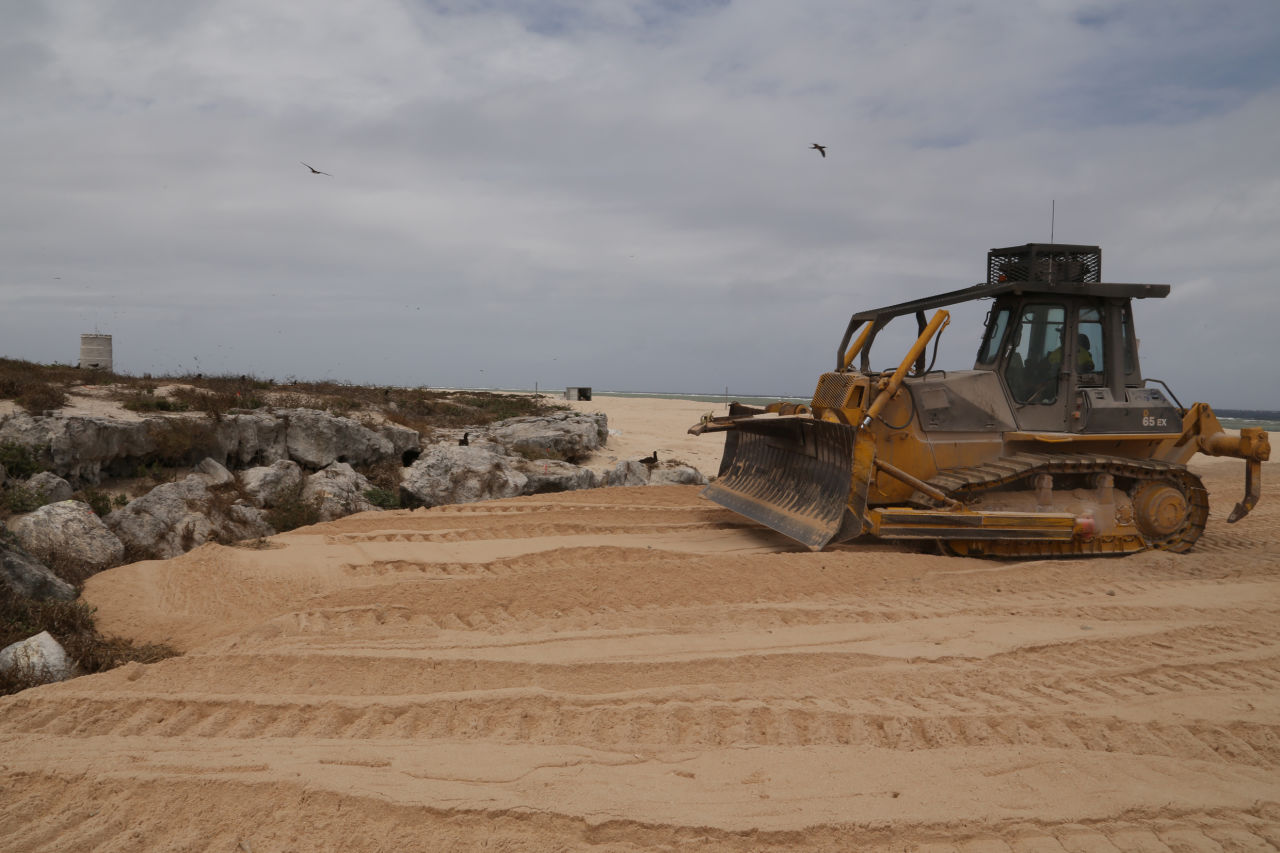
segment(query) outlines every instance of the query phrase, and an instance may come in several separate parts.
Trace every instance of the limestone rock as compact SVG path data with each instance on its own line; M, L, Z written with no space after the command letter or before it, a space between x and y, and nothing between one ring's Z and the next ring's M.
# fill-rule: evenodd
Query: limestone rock
M16 413L0 420L0 443L13 443L29 448L42 468L50 470L73 483L98 484L104 467L119 459L141 459L155 448L146 421L122 421L109 418L77 416L33 416L23 413Z
M398 456L395 446L390 439L354 420L311 409L281 410L280 415L287 423L285 436L289 457L304 467L315 470L323 469L335 462L363 465Z
M403 460L420 445L418 432L395 424L381 424L371 428L350 419L311 409L282 409L275 412L241 412L226 414L215 422L202 416L158 416L135 420L63 415L35 416L18 412L0 419L0 443L14 443L29 449L39 465L76 485L99 483L104 474L126 475L143 462L161 457L168 464L189 464L206 455L233 466L268 465L290 457L310 469L320 469L337 460L362 465L390 459Z
M103 523L87 504L80 501L66 500L44 506L17 519L12 525L13 532L24 549L43 563L65 576L76 580L123 563L124 545Z
M179 555L209 541L229 542L270 535L274 532L264 519L260 510L246 504L247 499L236 497L234 477L218 463L208 460L200 465L196 472L177 482L163 484L108 515L105 521L135 558L166 559Z
M511 452L534 460L557 459L572 462L580 461L605 444L608 435L607 418L604 414L587 414L572 412L557 412L550 415L507 419L496 424L488 431L491 437Z
M269 465L288 458L285 422L271 413L265 412L242 412L224 415L215 428L219 450L226 463L237 468L254 465Z
M34 493L42 494L46 502L53 503L71 499L73 492L72 486L64 479L49 471L43 471L37 473L26 481L25 488Z
M376 431L391 443L394 457L401 460L401 464L405 466L414 459L416 459L421 447L421 436L417 431L401 425L390 423L385 423L377 426Z
M648 483L652 485L706 485L709 481L701 472L691 466L683 465L668 466L660 465L651 470Z
M401 491L409 500L430 507L435 506L517 496L524 492L529 478L513 467L512 460L495 452L487 446L474 444L469 446L439 445L428 447L414 463L402 472Z
M303 486L304 476L299 465L291 460L279 460L268 466L259 466L240 472L239 477L243 491L257 507L273 507L283 499L299 493Z
M76 589L55 574L35 558L20 547L8 545L0 540L0 585L18 596L40 601L52 600L67 601L73 600L77 595Z
M196 465L193 473L203 475L207 486L212 487L228 485L235 482L235 477L224 465L211 458L205 458Z
M65 680L74 674L74 666L62 646L45 630L39 634L0 649L0 670L8 674L16 674L37 683L48 683Z
M527 480L523 494L536 494L594 488L600 484L602 478L590 469L559 460L529 460L516 457L513 461L513 467L526 476Z
M650 473L648 468L641 462L634 460L625 460L617 463L612 471L606 472L604 479L604 486L640 486L648 484Z
M355 513L379 509L363 495L372 486L366 477L356 472L348 463L336 462L307 478L302 493L303 502L316 502L321 521L329 521Z

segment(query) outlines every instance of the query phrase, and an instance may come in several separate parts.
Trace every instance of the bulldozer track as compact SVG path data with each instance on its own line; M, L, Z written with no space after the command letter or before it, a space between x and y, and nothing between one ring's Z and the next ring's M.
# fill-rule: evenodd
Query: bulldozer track
M1142 538L1143 546L1180 553L1189 550L1203 534L1209 515L1208 493L1199 477L1178 464L1097 454L1071 453L1046 454L1022 452L1002 457L977 466L952 468L935 475L927 482L956 500L971 500L985 493L1004 490L1042 473L1056 476L1085 477L1096 474L1109 474L1118 479L1117 486L1126 481L1135 484L1168 481L1188 499L1187 521L1176 532L1161 538ZM1101 555L1139 550L1100 536L1071 542L1013 542L971 543L967 550L984 549L996 555L1025 557ZM923 506L937 506L941 503L917 492L911 502Z

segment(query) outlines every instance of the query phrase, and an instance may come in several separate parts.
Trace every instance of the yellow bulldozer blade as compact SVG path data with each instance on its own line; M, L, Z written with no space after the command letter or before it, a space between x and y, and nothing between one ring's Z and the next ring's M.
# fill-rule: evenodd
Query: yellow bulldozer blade
M702 492L705 497L819 551L844 531L854 536L861 531L861 518L850 519L846 528L846 511L851 499L856 431L853 427L801 417L743 419L728 431L718 478ZM860 494L853 497L860 508L865 502L866 479L862 480ZM866 442L868 453L874 445Z

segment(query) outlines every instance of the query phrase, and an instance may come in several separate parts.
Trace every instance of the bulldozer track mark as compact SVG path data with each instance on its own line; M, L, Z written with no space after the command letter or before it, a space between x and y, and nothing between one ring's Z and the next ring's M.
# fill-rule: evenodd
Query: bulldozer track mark
M459 658L422 657L422 639L408 634L402 643L387 629L399 624L465 631L504 632L513 622L527 626L539 620L507 607L497 607L462 618L452 615L432 620L354 608L335 614L306 614L299 623L331 632L335 623L347 623L353 631L378 626L363 648L347 638L333 643L301 633L302 643L275 653L189 658L184 677L167 679L173 690L199 690L206 682L233 685L255 677L268 678L283 692L333 694L336 688L322 675L331 664L330 649L342 649L349 660L366 661L344 677L342 692L352 695L396 695L534 686L570 690L586 676L593 692L678 688L685 685L721 685L720 690L763 682L784 684L803 679L824 680L831 696L886 710L959 713L1038 712L1059 707L1095 707L1147 697L1170 697L1185 694L1256 694L1280 687L1280 652L1266 636L1243 630L1215 635L1191 630L1130 639L1115 646L1088 641L1007 652L983 660L948 658L917 662L910 671L879 671L888 659L854 651L761 650L753 654L712 655L659 663L602 661L565 664ZM683 624L689 630L713 630L718 626L692 612ZM587 625L599 618L587 612L563 615L562 620ZM402 648L407 657L387 657Z
M1280 686L1280 676L1276 675L1280 658L1198 665L1168 664L1143 669L1065 679L1049 670L1030 670L1020 667L1007 671L996 669L977 680L968 672L946 672L933 667L919 677L879 675L862 657L850 655L847 663L861 687L835 691L843 700L859 702L866 706L913 713L984 714L1007 712L1034 712L1071 708L1084 710L1137 698L1219 694L1228 695L1268 693ZM721 683L746 685L759 678L813 677L825 670L837 672L840 659L829 655L801 656L780 655L759 659L748 670L739 664L721 664ZM703 660L665 675L665 685L673 687L689 682L714 683L718 678ZM601 680L622 689L647 683L645 677L601 669ZM485 686L505 683L497 679L487 679ZM897 688L905 698L894 698L891 692ZM652 687L664 687L663 680L653 680ZM542 672L538 683L554 675Z
M521 589L514 578L527 570L517 564L438 564L412 570L418 580L444 579L463 584L454 595L399 595L394 619L388 618L386 606L319 608L279 617L275 621L301 633L349 632L396 623L467 629L474 614L479 614L486 632L521 632L535 630L553 635L590 628L604 630L663 629L684 631L762 629L841 624L890 624L952 616L1009 617L1011 606L1026 611L1029 606L1017 602L995 607L885 597L882 601L871 597L861 604L812 603L805 597L788 603L758 604L740 600L756 598L749 586L687 587L688 599L682 602L676 589L661 590L667 606L661 606L654 587L643 585L633 593L627 582L611 582L609 574L580 589L578 605L568 612L556 601L517 603ZM1272 642L1269 633L1216 625L1228 616L1236 626L1270 624L1278 610L1265 602L1232 609L1183 606L1078 605L1068 602L1031 608L1036 618L1066 618L1095 623L1174 619L1202 623L1207 627L1190 629L1203 637L1202 641L1178 646L1193 654L1235 650ZM1161 640L1111 639L1129 661L1167 659L1170 650L1156 644ZM1017 653L1030 659L1060 647L1056 660L1069 669L1077 664L1074 648L1092 649L1096 643L1061 643L1047 650L1032 646ZM678 554L650 560L650 573L662 566L681 572L685 565ZM496 623L487 613L501 601L507 613ZM631 561L622 559L610 564L610 571L624 572ZM546 572L570 570L553 559ZM475 610L456 609L461 602L474 602ZM1103 655L1100 649L1087 655Z
M617 521L596 525L585 523L559 523L555 522L505 525L501 527L490 527L421 532L339 534L327 537L328 544L351 545L398 542L413 543L445 543L500 539L542 538L610 534L657 534L683 529L730 530L751 526L747 523L730 518L714 521L691 521L686 518L663 523Z
M314 828L346 816L351 838L378 838L407 846L425 838L458 849L545 850L681 849L693 845L705 853L761 853L796 850L856 850L868 853L1132 853L1259 853L1278 849L1280 826L1269 807L1169 810L1155 819L1140 813L1067 821L1016 819L999 821L927 822L888 826L815 823L801 834L794 831L716 829L619 818L584 830L581 819L569 811L432 807L373 800L353 793L304 788L301 783L279 785L279 793L265 790L249 804L242 801L242 786L225 779L194 779L178 770L129 784L48 773L28 774L0 800L0 826L11 849L41 853L46 851L138 849L139 825L121 816L158 812L184 815L180 824L147 823L145 839L150 850L192 847L191 839L200 839L209 850L261 849L252 827L262 822L262 814L287 804L291 827ZM208 808L190 809L191 802L205 803ZM240 841L255 838L250 848ZM561 839L549 847L547 838Z
M349 574L359 576L379 576L410 573L424 576L448 578L465 577L496 576L496 572L485 563L449 563L402 560L380 560L362 564L345 564L342 569Z
M1101 668L1130 668L1143 663L1167 663L1173 660L1194 657L1212 657L1271 649L1277 647L1277 639L1272 632L1260 629L1213 625L1203 625L1132 637L1110 638L1103 640L1086 639L1044 646L1031 646L990 656L988 663L995 666L1007 665L1014 661L1023 665L1068 672Z
M481 562L391 560L346 564L343 568L348 574L365 576L372 575L416 574L455 577L504 577L529 573L543 573L593 567L603 563L614 567L643 565L651 568L656 564L687 564L689 559L686 555L662 552L655 554L652 549L605 546L601 547L571 547Z
M1273 568L1280 564L1280 556L1263 543L1267 541L1274 542L1279 536L1263 538L1258 535L1263 530L1273 531L1280 525L1260 519L1255 519L1251 513L1250 520L1249 533L1238 533L1221 529L1226 523L1209 529L1196 545L1197 553L1230 553L1251 555L1264 565Z
M419 516L410 517L414 521L441 516L514 516L560 514L578 517L585 515L627 515L661 516L690 515L715 519L735 517L733 513L717 506L691 502L675 505L595 502L591 501L543 503L521 503L519 498L506 501L489 501L474 503L443 505Z
M535 524L542 526L587 521L587 527L602 523L614 523L622 525L705 522L709 523L742 522L734 513L714 506L632 507L602 504L585 504L579 507L552 506L531 508L495 501L457 506L472 508L465 511L451 507L441 507L427 514L388 519L372 529L365 529L365 524L350 524L357 529L342 531L343 521L331 523L325 529L338 531L325 533L325 541L331 544L372 541L420 541L413 537L454 531L464 527L482 527L503 530Z
M855 713L833 708L751 700L587 701L571 697L537 696L414 698L392 703L287 702L205 699L199 702L151 697L142 710L133 701L81 697L54 719L27 718L15 708L4 716L8 731L47 735L184 737L189 736L250 740L272 736L348 740L400 738L572 744L613 749L625 748L855 745L906 751L960 747L1039 747L1160 756L1269 768L1280 766L1280 726L1238 722L1223 724L1192 721L1179 725L1085 716L1025 714L921 716Z

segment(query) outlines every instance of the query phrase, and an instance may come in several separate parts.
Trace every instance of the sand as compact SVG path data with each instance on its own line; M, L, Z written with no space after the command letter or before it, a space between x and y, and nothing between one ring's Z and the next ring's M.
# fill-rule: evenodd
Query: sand
M1265 466L1263 502L1242 524L1224 523L1244 484L1240 461L1196 462L1212 493L1209 529L1192 554L1146 553L1120 559L1005 562L931 556L892 546L846 546L815 554L700 498L697 487L614 488L415 511L364 514L274 537L270 549L206 546L175 560L127 565L92 578L85 591L106 631L177 646L186 654L0 698L0 850L17 851L677 850L1164 851L1277 850L1280 837L1280 465ZM722 440L683 433L709 404L600 398L578 407L606 409L617 432L599 464L659 451L713 472Z

